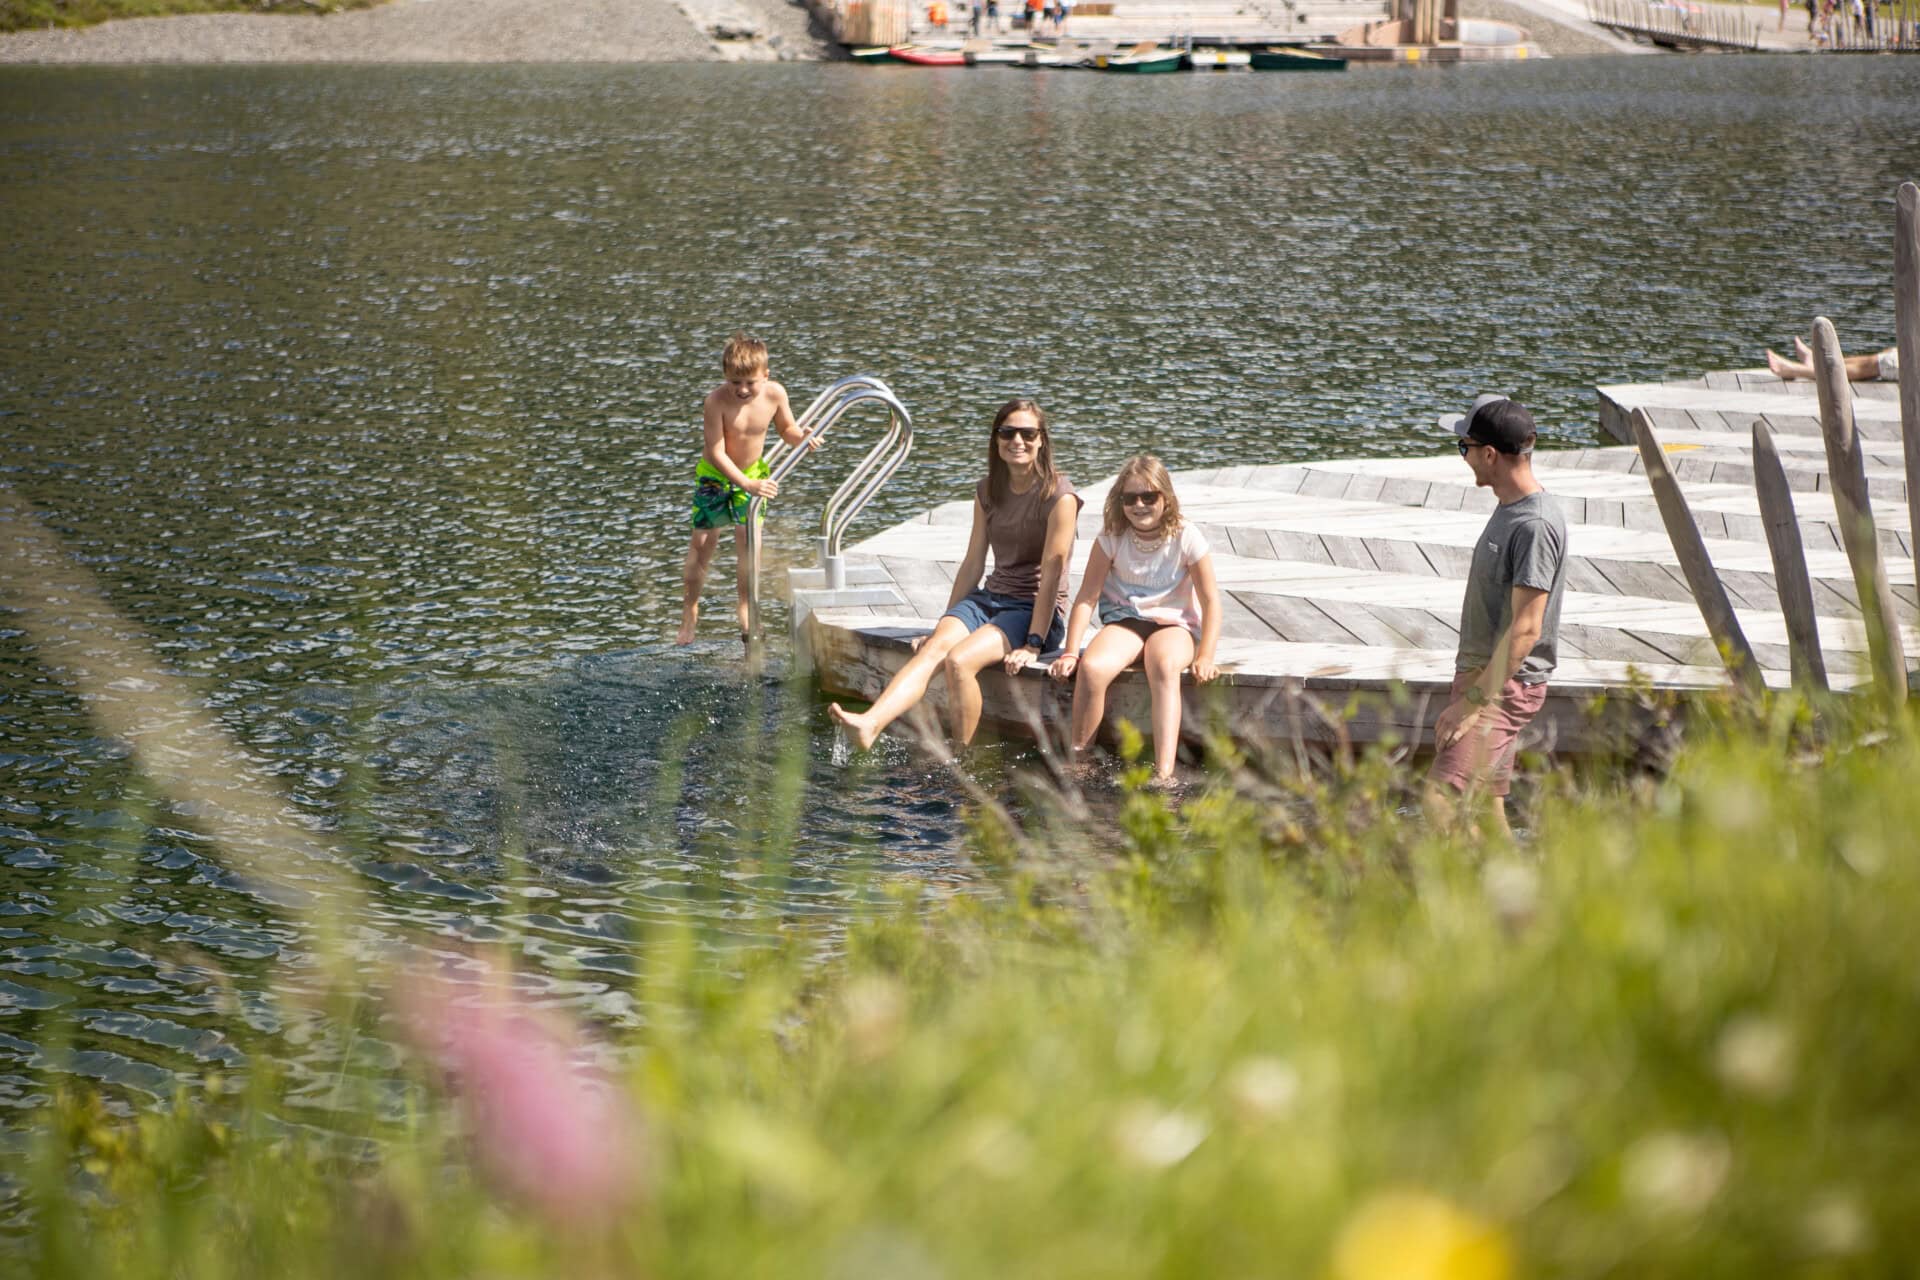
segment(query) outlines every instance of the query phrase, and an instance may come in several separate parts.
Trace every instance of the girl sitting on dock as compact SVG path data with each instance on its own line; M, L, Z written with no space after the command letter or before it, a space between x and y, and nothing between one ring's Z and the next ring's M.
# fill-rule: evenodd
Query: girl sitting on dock
M1155 456L1141 454L1124 464L1107 496L1102 527L1070 615L1064 654L1051 664L1050 675L1063 680L1079 673L1073 701L1072 744L1077 752L1089 747L1103 719L1108 686L1133 661L1142 658L1150 691L1156 781L1171 781L1179 742L1182 711L1181 674L1191 667L1197 684L1210 682L1217 674L1214 657L1221 628L1220 602L1209 546L1199 529L1184 522L1167 470ZM1097 601L1102 627L1082 654L1079 645Z
M937 668L944 675L952 738L963 744L971 742L982 714L978 673L997 661L1012 675L1059 645L1063 634L1067 570L1081 501L1065 475L1055 470L1045 413L1033 400L1016 397L1002 406L993 419L988 448L988 475L977 484L969 545L955 578L946 613L867 711L855 714L831 703L829 713L864 751L886 726L920 702ZM981 587L988 549L993 551L994 570Z

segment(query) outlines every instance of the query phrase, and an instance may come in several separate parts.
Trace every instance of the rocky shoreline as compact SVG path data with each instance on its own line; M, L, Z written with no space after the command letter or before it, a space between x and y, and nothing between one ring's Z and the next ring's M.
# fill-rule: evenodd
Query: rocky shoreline
M395 0L375 8L323 15L211 14L120 20L91 27L10 33L0 37L0 63L114 64L315 63L652 62L817 60L838 56L837 49L795 0L468 0Z

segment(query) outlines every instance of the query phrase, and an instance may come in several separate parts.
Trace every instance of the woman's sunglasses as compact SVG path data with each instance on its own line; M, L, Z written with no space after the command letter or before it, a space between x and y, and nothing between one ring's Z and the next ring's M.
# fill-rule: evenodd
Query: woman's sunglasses
M1162 500L1163 495L1157 491L1148 491L1132 492L1123 494L1122 501L1125 506L1142 506L1151 507L1159 504Z
M1017 438L1028 443L1034 443L1040 438L1041 430L1037 427L1020 427L1003 425L995 429L995 434L1000 440L1010 441Z

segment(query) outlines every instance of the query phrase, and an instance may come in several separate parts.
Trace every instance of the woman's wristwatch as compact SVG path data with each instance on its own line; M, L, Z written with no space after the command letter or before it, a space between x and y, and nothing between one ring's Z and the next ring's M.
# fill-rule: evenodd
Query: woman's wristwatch
M1038 633L1029 632L1025 640L1025 646L1033 649L1037 654L1045 651L1045 637Z

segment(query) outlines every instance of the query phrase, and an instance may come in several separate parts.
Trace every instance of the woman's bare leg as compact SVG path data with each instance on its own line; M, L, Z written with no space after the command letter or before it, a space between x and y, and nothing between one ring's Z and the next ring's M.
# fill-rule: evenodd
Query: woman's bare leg
M978 674L987 667L1002 660L1014 647L1005 633L995 626L984 625L946 653L943 671L949 708L951 736L961 746L970 743L977 730L982 711L982 699L978 681Z
M1106 696L1112 681L1141 654L1145 642L1138 634L1125 626L1105 626L1097 633L1082 654L1075 672L1076 685L1073 702L1071 743L1074 750L1085 750L1093 742L1105 713Z
M957 618L943 616L933 631L889 682L879 697L866 712L849 713L836 702L829 705L829 715L847 730L860 750L869 749L885 727L920 702L933 675L953 648L969 637L965 624Z
M1156 776L1163 779L1171 778L1179 746L1182 715L1181 677L1197 652L1193 636L1184 626L1163 626L1152 634L1144 646L1144 663L1151 696Z

